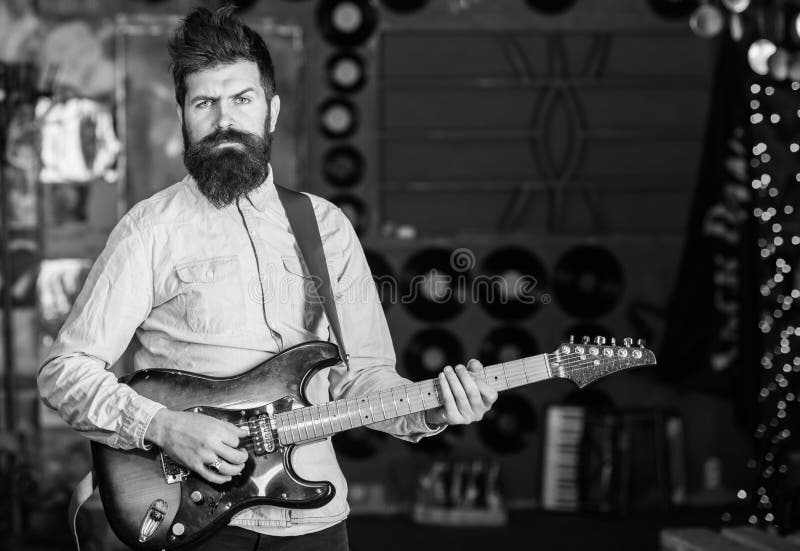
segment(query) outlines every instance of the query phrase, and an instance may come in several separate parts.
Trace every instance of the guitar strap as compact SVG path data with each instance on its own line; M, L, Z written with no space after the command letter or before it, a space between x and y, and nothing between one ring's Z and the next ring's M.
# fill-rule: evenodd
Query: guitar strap
M291 228L314 285L314 291L316 298L322 302L325 313L338 345L340 357L349 370L349 361L341 331L340 322L334 298L319 228L310 198L304 194L276 184L278 195L286 213Z

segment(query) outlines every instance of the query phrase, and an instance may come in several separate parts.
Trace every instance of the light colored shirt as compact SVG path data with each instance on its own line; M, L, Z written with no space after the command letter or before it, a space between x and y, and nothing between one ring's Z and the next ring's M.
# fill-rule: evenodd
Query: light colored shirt
M37 383L44 403L57 411L71 426L93 440L122 449L147 448L144 436L153 415L164 406L121 384L108 368L118 360L135 334L134 369L168 368L217 377L236 376L290 347L309 340L333 340L319 301L309 300L304 282L309 278L271 176L247 197L219 210L210 204L190 176L134 206L116 225L40 370ZM397 374L391 337L361 245L346 216L327 200L310 195L320 230L351 368L339 365L319 371L307 386L307 398L313 403L367 394L410 382ZM332 481L337 491L332 501L318 509L296 510L267 506L252 507L237 514L231 524L274 535L296 535L322 529L348 516L347 487L329 438L298 447L293 456L294 469L303 479ZM421 412L370 425L412 442L437 432L428 427Z

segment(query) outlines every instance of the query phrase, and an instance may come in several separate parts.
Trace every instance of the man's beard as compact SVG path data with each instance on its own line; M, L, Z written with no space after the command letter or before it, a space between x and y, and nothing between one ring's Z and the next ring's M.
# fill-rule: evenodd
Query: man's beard
M220 130L206 136L196 143L190 143L185 123L182 127L184 143L184 163L189 173L195 180L201 193L218 209L231 204L237 199L243 197L263 183L268 175L272 141L272 135L269 131L269 120L266 121L264 134L266 138L232 129ZM216 146L228 142L222 147Z

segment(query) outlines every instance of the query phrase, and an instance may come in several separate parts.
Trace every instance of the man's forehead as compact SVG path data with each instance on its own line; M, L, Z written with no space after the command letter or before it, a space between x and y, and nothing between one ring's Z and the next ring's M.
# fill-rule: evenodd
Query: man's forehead
M186 77L187 92L201 92L210 89L241 87L251 86L260 88L261 79L257 64L251 61L238 61L234 63L218 65L192 73Z

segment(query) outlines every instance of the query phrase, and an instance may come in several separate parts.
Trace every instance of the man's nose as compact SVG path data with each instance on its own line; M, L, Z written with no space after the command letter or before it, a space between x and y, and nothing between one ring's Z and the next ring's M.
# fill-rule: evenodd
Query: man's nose
M232 127L234 123L231 110L220 103L218 106L216 126L220 129L226 129Z

